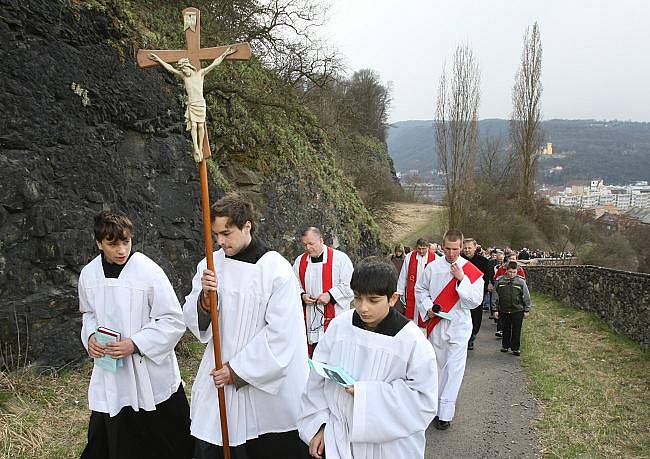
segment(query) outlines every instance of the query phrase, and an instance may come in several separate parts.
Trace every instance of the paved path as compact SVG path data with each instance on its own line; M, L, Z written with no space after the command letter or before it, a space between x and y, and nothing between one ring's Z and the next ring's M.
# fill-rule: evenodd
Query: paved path
M501 341L494 336L496 328L492 320L488 320L488 313L484 312L482 326L473 351L469 351L466 370L456 407L456 415L450 428L445 431L438 431L431 426L427 432L426 458L531 458L536 456L537 445L534 431L530 426L533 419L537 417L538 411L535 400L526 392L525 381L519 362L519 358L512 355L499 352Z

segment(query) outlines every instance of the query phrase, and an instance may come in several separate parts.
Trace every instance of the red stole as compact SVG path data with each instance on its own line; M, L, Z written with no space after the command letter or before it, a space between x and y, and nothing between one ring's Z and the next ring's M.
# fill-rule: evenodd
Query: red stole
M415 287L417 280L417 269L418 265L417 256L417 251L413 250L409 262L406 295L406 306L405 315L408 319L413 320L415 316ZM424 267L434 260L436 256L434 251L430 250L428 252L428 257Z
M323 266L322 271L322 292L328 292L333 286L333 250L331 247L327 247L327 260ZM306 293L305 277L308 264L308 253L304 253L300 259L299 272L300 281L303 289ZM324 330L326 331L331 321L335 316L335 304L331 302L324 306ZM306 317L306 304L303 308L305 319L305 324L308 328ZM313 352L310 345L310 357Z
M459 299L459 295L456 288L458 280L454 277L453 277L437 296L433 303L441 306L441 311L447 313L455 306ZM462 267L464 273L469 279L472 284L478 279L482 277L483 273L474 265L468 261ZM434 328L442 319L436 316L425 321L422 320L418 313L418 325L423 328L427 328L427 337L430 335Z

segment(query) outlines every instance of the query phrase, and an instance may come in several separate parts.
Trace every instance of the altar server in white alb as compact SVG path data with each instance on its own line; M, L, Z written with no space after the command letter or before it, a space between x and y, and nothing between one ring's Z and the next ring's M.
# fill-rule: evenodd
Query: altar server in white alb
M79 278L79 307L83 315L81 339L90 356L97 359L108 357L109 364L96 360L93 369L88 392L89 407L92 411L88 431L88 444L80 457L84 459L192 458L193 442L190 435L189 405L184 392L174 349L185 330L181 308L175 293L163 270L144 254L132 251L133 224L125 215L117 212L103 211L95 217L94 226L95 239L101 254L84 267ZM98 338L99 326L120 337L119 341L102 344L103 340Z
M233 459L281 458L290 459L308 457L307 447L300 441L296 428L300 394L305 386L308 375L307 351L299 286L289 262L254 235L255 228L252 204L235 194L229 194L217 201L212 208L212 229L221 248L213 254L216 273L209 272L205 258L200 262L193 280L192 291L186 298L183 310L187 326L201 342L207 344L192 390L191 405L191 433L197 440L195 455L197 459L223 458L219 405L216 388L224 386L230 445ZM223 369L215 369L208 295L211 290L217 292Z
M352 262L345 253L324 244L321 231L315 227L309 227L301 234L301 239L305 252L296 258L293 267L302 287L301 297L304 309L304 314L310 357L334 317L348 310L353 297L350 282L353 270Z
M416 241L416 249L406 256L399 275L397 286L397 292L400 296L400 301L396 305L399 311L403 313L408 319L414 321L418 326L423 327L422 321L418 319L418 316L416 312L415 287L418 279L422 274L426 266L436 259L435 251L431 249L428 243L425 239L421 238ZM404 306L404 308L399 307L401 302Z
M418 327L391 307L399 299L396 290L397 274L392 264L378 257L370 257L356 267L351 281L356 309L347 311L334 319L314 352L314 360L340 367L355 380L354 384L344 387L311 371L307 387L302 396L301 412L298 424L301 438L309 444L311 455L316 458L339 459L413 459L424 457L426 429L435 416L437 405L437 369L434 351Z
M434 421L434 426L441 431L447 429L454 416L456 399L461 385L466 362L468 342L472 331L472 323L470 310L481 305L483 297L483 273L470 262L460 256L464 235L458 230L451 229L445 233L443 244L444 257L439 257L427 266L417 284L415 291L419 316L425 323L427 335L435 351L438 367L438 414ZM451 314L451 320L440 318L434 314L440 311Z

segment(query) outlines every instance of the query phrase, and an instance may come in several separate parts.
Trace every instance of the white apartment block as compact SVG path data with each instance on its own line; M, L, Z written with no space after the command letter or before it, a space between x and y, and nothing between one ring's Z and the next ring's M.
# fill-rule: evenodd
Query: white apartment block
M650 185L646 182L639 182L633 185L621 186L612 186L604 185L603 181L599 179L595 179L590 181L589 186L578 186L574 185L569 187L555 195L549 197L551 204L564 207L570 207L586 209L606 206L610 206L622 209L637 208L650 208Z

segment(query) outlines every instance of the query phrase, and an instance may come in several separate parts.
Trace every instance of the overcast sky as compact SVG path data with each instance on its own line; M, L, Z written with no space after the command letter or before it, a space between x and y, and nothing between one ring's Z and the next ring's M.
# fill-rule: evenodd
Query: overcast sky
M392 81L394 101L389 121L433 118L436 93L443 63L450 62L457 44L468 43L473 49L481 71L481 97L480 118L509 118L511 111L511 92L522 49L522 38L526 27L539 21L543 50L542 82L544 87L542 108L544 118L583 119L587 118L650 121L650 2L643 0L541 0L446 0L332 0L328 23L322 32L327 41L343 54L350 72L363 68L372 68L378 72L383 82Z

